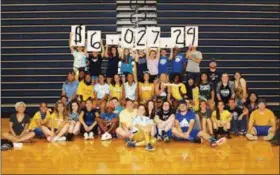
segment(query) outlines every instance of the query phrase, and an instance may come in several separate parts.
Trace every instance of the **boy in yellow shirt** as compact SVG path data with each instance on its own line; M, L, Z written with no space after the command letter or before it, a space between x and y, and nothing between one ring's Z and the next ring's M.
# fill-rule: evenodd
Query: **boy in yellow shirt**
M50 125L51 120L51 116L48 110L48 108L47 103L43 102L40 105L40 111L36 112L31 120L29 127L29 131L30 130L36 133L36 137L43 138L44 136L44 134L42 130L42 126L44 126L51 127L51 123Z
M250 140L256 140L259 138L256 136L264 136L263 139L268 141L269 140L270 140L274 137L275 133L276 124L275 123L275 118L274 113L270 110L266 108L266 104L264 99L260 99L260 100L258 104L258 109L257 109L251 113L248 127L248 131L246 135L246 137Z

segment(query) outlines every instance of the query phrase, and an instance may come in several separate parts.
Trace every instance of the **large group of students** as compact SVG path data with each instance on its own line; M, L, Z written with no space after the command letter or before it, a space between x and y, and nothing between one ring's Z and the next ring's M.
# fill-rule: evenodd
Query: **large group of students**
M123 138L128 147L144 146L147 151L153 151L155 143L159 141L169 142L173 140L187 141L201 143L203 139L209 141L211 147L219 146L234 136L245 136L250 140L257 140L260 135L265 140L272 140L276 130L276 118L273 112L266 107L265 99L259 99L257 94L253 92L248 92L246 81L239 72L235 73L232 80L226 72L220 73L217 69L217 62L211 58L209 65L209 70L205 72L200 72L200 63L203 58L202 53L192 46L187 49L186 53L182 53L180 48L165 49L155 48L147 48L146 50L124 49L115 46L102 46L102 53L96 52L88 53L85 47L69 47L74 58L73 71L68 73L67 80L63 83L61 97L56 103L53 109L44 102L40 103L40 110L31 118L25 113L26 105L23 101L15 104L16 113L10 115L9 132L3 133L2 137L14 143L21 143L30 141L33 137L46 138L49 142L64 141L73 141L79 135L83 135L84 139L89 140L100 136L102 141L114 138ZM105 74L101 73L104 59L108 60Z

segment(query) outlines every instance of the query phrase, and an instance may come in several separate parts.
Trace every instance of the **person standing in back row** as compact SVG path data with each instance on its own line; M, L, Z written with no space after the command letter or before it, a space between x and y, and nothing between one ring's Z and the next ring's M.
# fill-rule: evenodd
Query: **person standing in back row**
M199 84L198 83L200 79L200 63L202 60L203 59L202 54L201 52L196 50L196 47L191 45L186 53L186 57L188 60L187 68L186 69L187 73L187 77L188 79L192 78L194 80L195 84Z
M221 78L221 76L220 72L217 71L217 64L215 59L211 59L209 65L209 69L207 73L208 77L208 79L212 84L215 91L216 89L216 87Z
M185 57L186 56L182 53L181 52L180 54L181 50L180 48L174 48L171 52L171 53L170 57L172 58L171 61L171 66L170 79L173 83L175 75L181 74L179 75L183 76L184 72L185 68L186 70L186 65L188 61Z

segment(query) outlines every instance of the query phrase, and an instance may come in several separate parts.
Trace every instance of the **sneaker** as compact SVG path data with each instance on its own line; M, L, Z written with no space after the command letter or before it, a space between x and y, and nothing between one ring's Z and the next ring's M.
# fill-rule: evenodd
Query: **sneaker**
M84 133L84 140L88 140L89 138L89 137L88 133Z
M212 141L210 144L210 146L213 147L219 146L225 143L226 142L226 138L224 137L222 138L218 139L220 140Z
M163 136L163 141L167 143L170 142L170 138L166 135Z
M195 143L200 143L198 144L202 143L202 142L201 138L197 137L192 141Z
M16 149L21 149L23 147L23 143L13 143L13 147Z
M154 151L155 150L153 146L149 143L149 144L146 145L145 150L150 151Z
M248 139L254 141L252 140L257 140L258 139L257 136L255 136L251 134L246 134L246 136Z
M267 141L271 140L274 136L274 134L270 133L268 135L263 137L263 140Z
M71 133L66 135L66 140L69 141L73 141L74 135L75 134Z
M60 137L59 136L56 140L57 142L62 141L66 141L66 137L64 136Z
M135 147L136 146L135 142L131 141L127 141L129 142L126 142L126 146L129 147Z
M101 140L103 140L101 141L108 140L112 139L112 135L110 133L106 132L101 136Z
M91 132L89 134L89 139L94 139L94 134L95 133Z

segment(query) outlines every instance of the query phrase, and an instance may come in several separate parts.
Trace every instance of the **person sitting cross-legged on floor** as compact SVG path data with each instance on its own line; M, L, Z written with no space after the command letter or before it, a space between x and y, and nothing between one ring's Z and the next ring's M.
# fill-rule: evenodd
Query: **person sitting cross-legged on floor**
M152 135L153 124L153 120L148 117L147 116L147 111L145 106L141 104L138 106L137 115L132 117L132 131L131 129L132 135L130 136L130 140L125 144L129 147L134 147L147 146L144 148L148 151L154 151L154 147L153 146L156 142L156 137L155 139Z
M250 140L257 140L258 138L258 136L264 136L263 139L266 140L270 140L274 137L276 125L275 122L275 118L274 113L270 110L266 108L266 103L264 99L260 99L258 103L258 109L257 109L251 113L249 122L248 127L248 131L246 135L246 137Z
M101 140L109 140L116 136L116 129L118 126L119 119L118 118L118 114L114 113L114 107L112 103L108 102L106 105L105 110L105 112L103 113L96 119L99 127L102 133Z
M26 142L30 140L35 136L35 132L30 132L29 133L28 128L30 121L30 120L29 116L25 114L25 112L26 106L24 102L18 102L15 104L15 108L17 113L12 114L9 121L9 132L6 132L2 134L2 137L14 143L19 143Z
M180 101L179 108L179 112L176 113L175 118L176 116L175 123L172 129L172 133L175 139L175 140L179 140L186 141L184 140L192 141L197 143L201 143L201 138L202 138L209 141L210 142L210 146L215 147L213 146L218 146L224 143L226 141L225 137L218 140L212 137L204 131L193 129L195 120L195 113L188 109L189 104L185 101Z
M51 115L48 109L47 103L43 102L41 103L40 104L40 110L34 114L33 118L32 118L29 126L29 130L35 132L36 136L36 137L40 138L44 138L45 136L42 129L43 126L51 127Z

